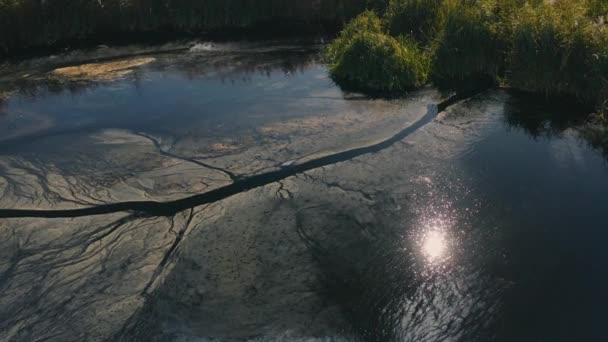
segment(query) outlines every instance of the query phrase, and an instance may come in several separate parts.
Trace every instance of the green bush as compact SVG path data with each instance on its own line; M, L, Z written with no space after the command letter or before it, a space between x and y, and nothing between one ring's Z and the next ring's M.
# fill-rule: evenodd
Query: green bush
M443 27L433 45L434 52L432 78L435 84L441 86L460 86L463 82L469 84L474 82L495 83L500 73L504 70L507 39L500 30L495 12L495 3L488 1L472 1L467 4L460 2L452 1L445 4L443 12Z
M595 18L599 17L603 17L605 21L606 20L608 15L608 0L589 0L589 14L590 16Z
M351 39L350 43L339 56L341 56L330 65L330 72L333 79L339 84L349 90L364 91L368 93L382 95L399 95L425 84L428 76L430 65L429 59L418 47L412 39L404 38L399 40L381 33L373 32L360 32Z
M365 11L346 25L339 35L326 49L326 56L329 63L331 64L341 60L343 55L347 48L351 45L353 40L358 34L367 32L368 33L383 33L382 24L380 18L372 11Z
M435 37L441 26L440 13L444 0L390 0L384 19L384 21L389 33L394 36L405 35L412 35L418 42L427 43Z
M564 95L574 96L584 103L595 106L599 105L606 88L605 80L606 74L606 29L594 24L585 17L588 9L584 1L561 0L553 4L547 3L537 7L525 6L519 12L515 23L511 49L509 55L511 74L509 78L510 84L516 88L549 96Z

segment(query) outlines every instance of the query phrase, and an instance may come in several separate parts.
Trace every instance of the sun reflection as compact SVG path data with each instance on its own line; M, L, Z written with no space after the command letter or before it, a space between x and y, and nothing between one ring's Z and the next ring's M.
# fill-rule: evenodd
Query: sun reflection
M417 257L428 270L434 273L438 271L442 272L450 267L459 253L459 232L456 231L457 225L457 212L451 208L451 202L447 201L435 201L442 205L431 205L418 208L417 213L417 217L409 234L408 245L414 248Z
M427 233L424 237L422 243L422 250L425 256L431 261L435 261L440 259L446 255L447 248L446 241L445 233L440 231L434 230Z

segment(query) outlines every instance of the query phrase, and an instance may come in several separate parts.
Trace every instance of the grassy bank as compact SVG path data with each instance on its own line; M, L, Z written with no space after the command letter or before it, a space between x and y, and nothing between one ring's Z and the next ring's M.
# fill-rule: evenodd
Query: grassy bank
M383 17L369 13L364 13L365 20L380 23L372 30L362 26L355 30L357 18L328 49L328 59L333 78L341 85L375 93L384 85L389 95L395 95L382 72L392 69L386 64L402 64L412 60L426 61L430 59L427 81L441 87L468 87L475 83L503 85L548 97L563 96L575 98L581 103L602 112L608 105L608 26L606 22L608 0L391 0ZM408 50L409 54L404 58L395 54L378 62L369 56L376 47L358 48L358 54L352 54L352 45L370 32L387 37L402 45L402 47L392 47L390 51ZM411 73L416 73L420 68L410 62ZM421 83L408 82L410 90ZM407 61L392 62L403 58ZM351 51L346 55L339 51ZM392 84L400 81L391 79ZM404 86L400 91L408 90Z
M340 29L343 23L368 8L382 10L385 5L386 0L327 0L305 1L279 0L17 0L0 0L0 55L11 55L28 49L69 44L91 40L99 42L107 40L156 36L160 35L195 34L203 32L246 30L266 31L270 34L331 32Z

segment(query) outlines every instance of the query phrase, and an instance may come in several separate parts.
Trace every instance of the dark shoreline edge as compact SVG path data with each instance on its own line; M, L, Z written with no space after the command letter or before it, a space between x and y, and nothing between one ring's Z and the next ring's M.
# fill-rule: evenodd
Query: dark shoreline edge
M316 41L322 38L328 40L334 38L340 31L344 23L333 22L329 23L322 23L317 26L308 26L303 23L292 23L278 22L279 29L271 22L261 22L249 27L228 27L195 32L169 30L165 31L126 32L112 32L90 35L83 39L69 39L46 45L18 49L8 54L0 53L0 64L7 62L12 63L35 58L81 50L86 51L92 51L102 45L107 45L118 48L133 45L138 45L144 47L152 47L172 43L185 43L198 40L219 43L228 42L251 41L285 40L311 42ZM171 51L158 51L162 52L173 52Z

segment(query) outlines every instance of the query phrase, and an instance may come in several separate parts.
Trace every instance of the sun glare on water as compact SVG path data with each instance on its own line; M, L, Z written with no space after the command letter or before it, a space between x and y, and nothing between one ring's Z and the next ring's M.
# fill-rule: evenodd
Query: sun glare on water
M429 231L424 237L422 243L422 252L430 261L434 261L440 259L446 255L447 247L445 234L439 231Z

